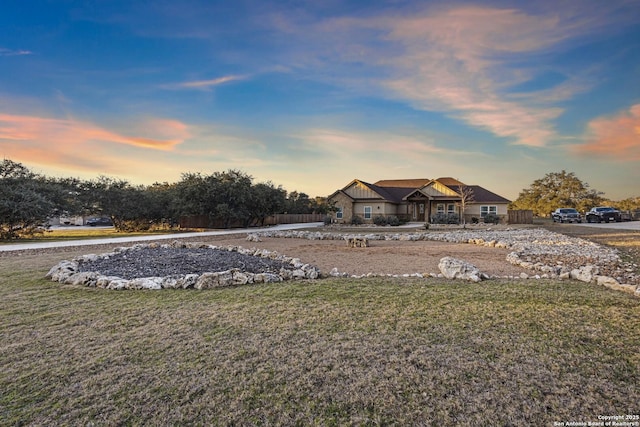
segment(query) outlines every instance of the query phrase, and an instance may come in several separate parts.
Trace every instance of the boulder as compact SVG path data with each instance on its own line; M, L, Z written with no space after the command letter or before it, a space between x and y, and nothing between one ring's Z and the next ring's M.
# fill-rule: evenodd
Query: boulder
M577 269L573 269L570 274L570 278L574 279L589 283L595 280L597 274L598 274L599 270L597 266L589 264L590 265L583 266Z
M451 257L445 257L440 260L438 266L444 277L450 279L458 279L476 282L481 281L481 273L478 268L467 262Z
M63 282L70 276L76 272L78 267L78 263L76 262L64 260L60 262L56 265L51 268L45 277L47 278L51 278L52 281Z
M130 280L128 285L129 289L143 289L158 290L162 289L163 277L147 277L145 278L137 278Z
M64 283L74 285L83 286L96 287L97 281L100 276L97 272L81 272L79 273L75 273L67 277L64 281Z

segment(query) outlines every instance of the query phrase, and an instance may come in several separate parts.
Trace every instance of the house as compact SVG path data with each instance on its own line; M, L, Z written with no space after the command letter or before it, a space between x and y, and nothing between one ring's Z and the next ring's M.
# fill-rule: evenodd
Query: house
M376 216L396 216L404 221L437 222L458 221L462 216L463 204L465 222L472 222L475 217L480 220L488 215L496 215L502 222L506 222L509 200L477 185L467 185L453 178L444 177L436 179L415 179L381 180L372 184L356 179L328 197L328 203L338 210L332 214L334 222L343 223L351 223L354 217L359 217L365 222L372 222Z

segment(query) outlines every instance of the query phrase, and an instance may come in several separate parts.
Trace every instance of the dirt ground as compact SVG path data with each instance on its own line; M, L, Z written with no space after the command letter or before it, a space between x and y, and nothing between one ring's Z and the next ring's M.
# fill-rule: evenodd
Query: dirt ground
M500 276L516 276L523 272L531 275L531 271L510 264L505 260L509 250L465 244L456 244L432 241L372 241L369 248L349 248L343 240L317 240L274 238L262 238L262 242L248 242L244 235L207 237L197 236L184 240L209 244L264 248L292 257L300 258L302 262L317 266L325 275L335 268L342 273L357 275L370 273L387 274L439 273L438 262L443 256L452 256L474 264L485 274ZM552 231L579 237L617 248L624 259L640 264L640 232L618 231L581 227L574 224L552 224L544 226ZM25 257L36 257L52 265L60 260L69 259L79 255L93 253L99 254L109 252L120 244L62 248L0 253L0 258ZM157 243L165 244L166 240Z
M389 274L439 273L438 264L440 259L445 256L452 256L466 261L478 267L481 272L491 275L519 275L522 271L531 275L531 271L510 264L506 261L507 249L492 248L466 244L457 244L429 241L371 241L368 248L349 248L343 240L317 240L274 238L262 238L262 242L249 242L244 238L232 237L214 239L207 242L216 245L233 245L268 249L289 256L299 258L304 262L316 266L325 274L336 268L342 273L357 275L370 273Z

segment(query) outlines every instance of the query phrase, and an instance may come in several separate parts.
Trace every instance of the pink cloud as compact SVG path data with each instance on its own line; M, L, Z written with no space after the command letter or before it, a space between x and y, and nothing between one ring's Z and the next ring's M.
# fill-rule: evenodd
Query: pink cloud
M172 120L160 120L156 119L148 121L150 132L162 137L156 138L127 136L94 125L90 123L69 119L56 119L28 116L23 116L0 114L0 140L17 141L25 141L48 146L74 146L79 147L86 143L98 141L102 142L122 144L131 146L164 151L171 151L188 137L188 131L185 124Z
M614 117L593 119L588 125L588 141L586 144L575 146L574 151L580 154L606 156L626 161L636 161L640 160L640 104L635 104L628 111L622 112Z
M305 39L305 50L297 53L296 60L315 68L320 68L324 57L328 68L337 63L374 65L376 73L357 80L344 77L343 84L370 91L382 88L389 97L404 100L417 109L442 112L475 127L484 129L498 136L508 138L515 144L542 147L557 137L553 122L563 111L556 104L586 90L588 85L584 78L567 75L565 81L552 88L536 91L512 93L512 88L536 78L541 71L537 62L529 60L531 55L539 55L558 48L569 40L592 33L596 25L604 25L605 17L594 23L595 15L570 5L548 9L538 8L532 13L523 9L473 6L428 5L409 14L392 14L359 18L336 18L297 28L279 22L274 24Z

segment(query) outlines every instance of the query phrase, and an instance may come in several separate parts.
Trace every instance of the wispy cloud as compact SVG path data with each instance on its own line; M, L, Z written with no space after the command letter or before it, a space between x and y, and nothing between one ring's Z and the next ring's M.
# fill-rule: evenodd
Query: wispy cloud
M34 53L28 50L14 50L0 47L0 56L20 56L31 55Z
M164 85L163 88L168 89L209 89L213 87L225 84L230 82L243 80L247 79L247 76L239 75L230 75L212 79L204 80L200 80L188 81L179 83L171 84Z
M0 141L4 140L17 143L22 141L40 144L44 147L59 146L73 146L80 148L84 143L97 141L109 143L123 144L136 147L166 151L170 151L177 145L182 143L188 136L187 126L175 120L150 119L146 123L155 135L163 135L163 138L154 138L143 136L126 136L119 133L102 128L93 124L71 119L58 119L4 114L0 114Z
M393 92L421 109L443 111L476 127L485 129L498 136L508 138L519 145L545 146L555 134L552 123L563 111L559 108L553 108L535 91L515 96L510 95L510 88L535 76L537 67L526 60L528 55L538 54L585 30L579 26L564 23L555 15L531 15L519 10L473 7L462 7L410 18L394 18L382 20L381 25L388 30L387 38L401 47L401 52L387 64L392 70L392 77L382 83ZM572 96L572 90L565 90L564 97Z
M553 122L564 112L559 103L591 88L590 79L571 70L554 69L549 58L562 52L571 42L594 32L596 16L578 8L572 10L569 3L546 8L542 6L533 12L522 9L473 6L429 6L425 9L393 14L372 12L364 18L343 17L328 19L297 27L280 16L273 20L274 27L289 34L296 33L291 39L305 39L304 47L294 47L297 63L305 64L310 69L320 69L319 77L332 76L334 82L380 94L407 102L416 109L443 112L449 116L508 140L512 143L538 147L547 145L557 137ZM546 87L533 85L529 91L517 90L520 85L533 82L551 68L564 79ZM606 17L598 17L597 28L601 29L608 22ZM540 68L540 58L544 58L545 69ZM353 75L360 77L354 82Z
M592 120L588 125L587 144L573 146L573 152L584 155L593 155L609 157L624 161L640 161L640 104L635 104L628 111L622 112L612 117L603 117Z

